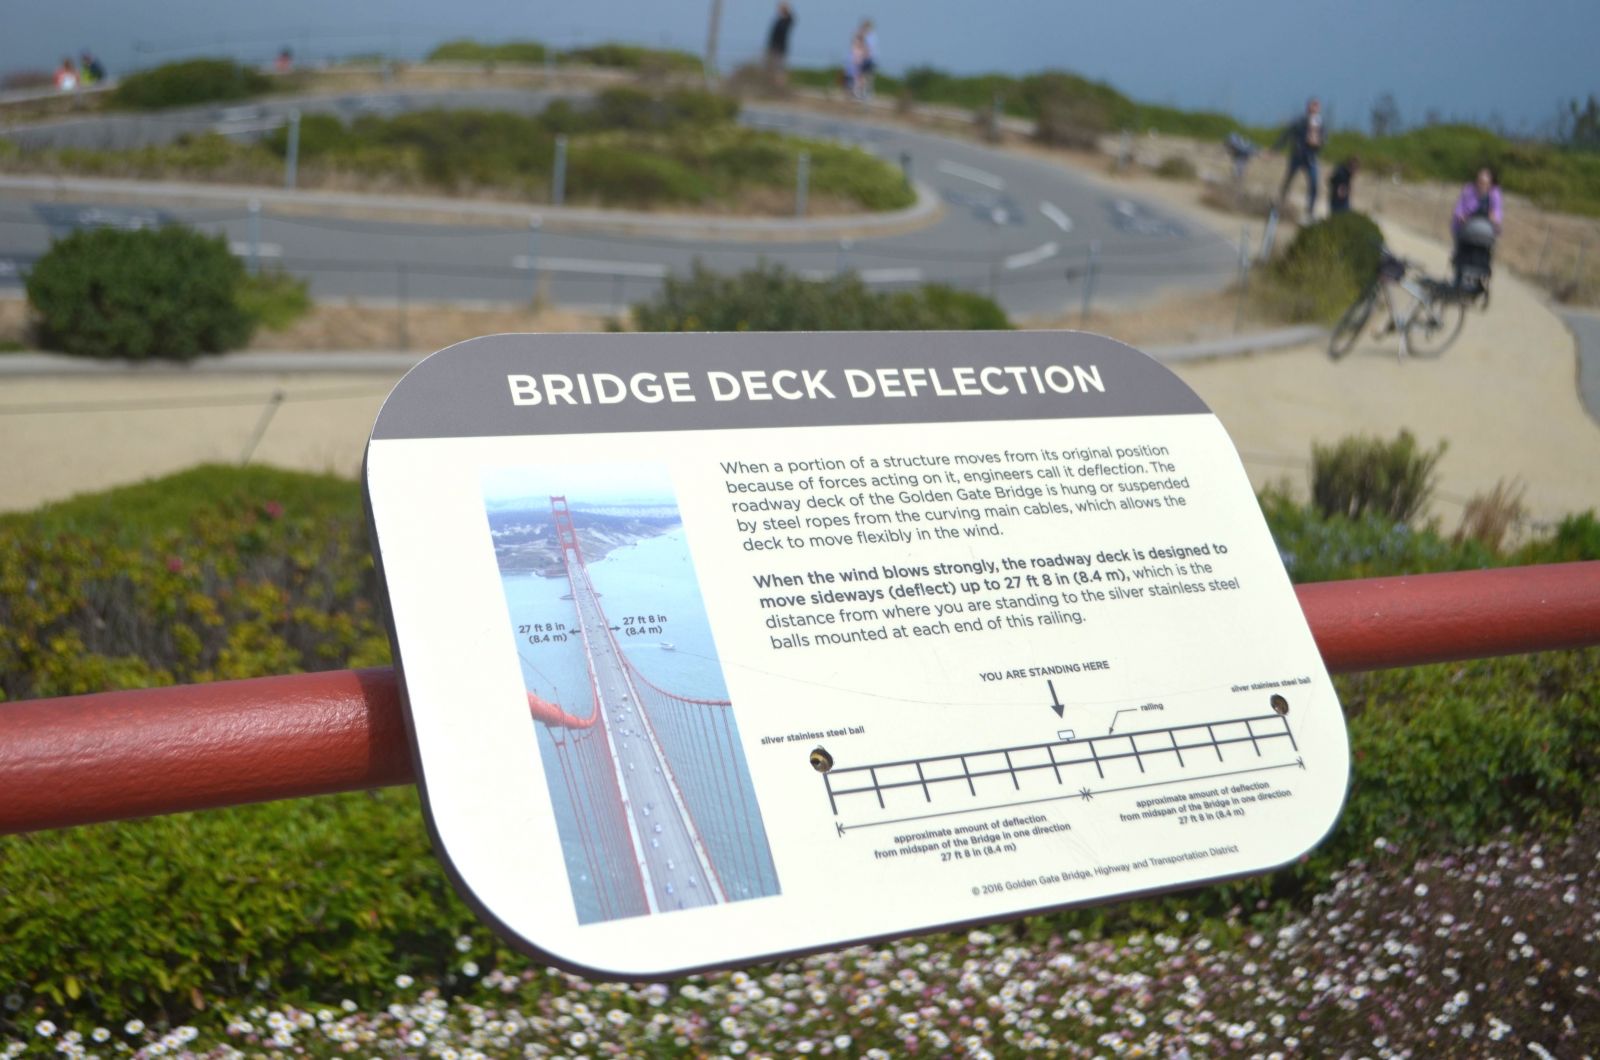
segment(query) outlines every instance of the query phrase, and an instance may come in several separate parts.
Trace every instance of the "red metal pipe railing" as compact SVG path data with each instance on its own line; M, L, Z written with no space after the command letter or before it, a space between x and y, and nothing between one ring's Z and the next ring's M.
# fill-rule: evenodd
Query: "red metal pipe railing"
M374 668L0 704L0 834L407 783L414 777L394 672ZM1300 602L1329 671L1344 672L1600 644L1600 561L1482 571L1309 584L1297 587Z

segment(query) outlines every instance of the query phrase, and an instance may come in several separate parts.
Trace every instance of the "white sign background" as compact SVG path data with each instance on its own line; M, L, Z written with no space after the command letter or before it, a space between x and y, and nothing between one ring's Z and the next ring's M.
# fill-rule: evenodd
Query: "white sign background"
M1332 829L1347 787L1348 751L1340 707L1240 462L1218 420L1208 413L1070 419L445 438L374 438L367 455L367 490L430 823L439 852L469 902L521 946L565 967L618 978L657 977L1255 873L1293 861ZM485 468L568 466L579 483L586 465L646 461L669 469L782 890L773 897L579 925L485 514L480 478ZM1185 506L1048 515L1007 521L1004 535L756 552L745 550L721 464L1076 448L1165 446L1189 482ZM906 566L1210 543L1229 549L1210 561L1235 590L1072 604L1084 622L776 650L754 577L887 564ZM1132 759L1048 768L970 786L961 780L894 794L882 809L873 791L830 802L828 784L854 767L1046 745L1052 764L1134 747ZM1062 710L1058 718L1046 678L1003 675L1095 659L1107 666L1049 676ZM807 760L820 743L836 761L826 781ZM789 741L788 735L854 729L854 735ZM1270 704L1275 693L1289 704L1281 720ZM1116 732L1152 734L1119 746Z

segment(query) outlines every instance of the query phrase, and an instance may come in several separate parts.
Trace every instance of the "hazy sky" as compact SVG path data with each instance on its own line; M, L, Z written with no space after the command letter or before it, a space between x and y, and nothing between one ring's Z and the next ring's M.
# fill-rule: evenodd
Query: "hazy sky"
M868 14L878 22L884 65L890 72L925 63L961 72L1023 72L1056 66L1108 81L1136 98L1188 107L1224 109L1256 122L1275 122L1299 108L1308 94L1320 94L1338 123L1364 122L1376 95L1393 91L1405 122L1420 122L1429 110L1531 130L1551 124L1559 100L1600 92L1600 0L1128 0L999 0L795 0L794 60L807 64L837 63L857 20ZM0 70L49 68L64 54L92 48L116 71L191 54L218 53L263 60L285 44L310 57L379 50L415 57L445 37L536 38L561 44L612 39L702 49L711 0L584 0L583 4L509 0L280 0L251 4L233 0L69 0L65 3L0 0ZM774 4L761 0L724 0L721 55L725 64L759 52Z
M566 496L573 507L614 504L650 504L675 505L676 501L669 473L664 465L645 463L615 464L590 464L530 465L487 468L482 471L480 479L485 502L490 508L525 507L543 510L548 508L551 496Z

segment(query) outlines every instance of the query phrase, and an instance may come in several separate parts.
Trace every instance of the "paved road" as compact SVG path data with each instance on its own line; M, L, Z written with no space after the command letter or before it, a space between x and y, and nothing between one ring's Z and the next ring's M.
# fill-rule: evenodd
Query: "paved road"
M1083 299L1092 245L1099 246L1092 291L1097 304L1143 299L1166 288L1216 289L1232 280L1239 252L1231 241L1149 203L1113 194L1057 166L957 139L878 124L866 116L850 119L767 106L749 106L740 118L749 125L851 143L909 171L944 202L943 217L919 231L855 241L709 241L596 232L531 232L465 224L426 224L265 213L255 234L244 210L40 202L28 192L0 191L0 287L19 284L18 274L57 237L86 224L137 226L180 220L225 234L241 254L258 245L263 261L309 277L315 296L506 302L528 299L534 291L536 263L550 297L559 304L614 307L634 303L654 291L668 272L685 272L696 259L719 271L743 269L766 259L818 277L853 268L874 286L890 287L937 281L993 293L1013 315L1056 312ZM6 135L30 145L128 147L210 129L247 140L281 124L289 107L350 117L438 107L489 107L533 114L549 103L553 94L523 89L464 92L404 91L265 102L152 116L101 116L38 124Z
M591 583L579 568L572 580L575 608L589 647L599 702L617 769L632 839L644 873L653 913L718 903L721 898L679 796L662 761L662 754L638 717L638 698Z

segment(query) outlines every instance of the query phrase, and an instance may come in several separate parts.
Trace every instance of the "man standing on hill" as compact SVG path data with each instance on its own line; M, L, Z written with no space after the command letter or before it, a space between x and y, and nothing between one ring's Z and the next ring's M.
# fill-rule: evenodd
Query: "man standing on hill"
M777 6L777 15L770 28L766 55L768 76L774 88L781 89L786 88L787 76L787 56L790 35L794 22L793 10L788 2L780 2Z
M1307 102L1305 114L1285 128L1274 146L1280 146L1287 142L1290 147L1289 164L1279 195L1280 204L1286 197L1291 183L1298 171L1305 170L1307 182L1307 198L1306 221L1313 219L1318 190L1318 153L1323 146L1324 130L1319 99L1312 98Z

